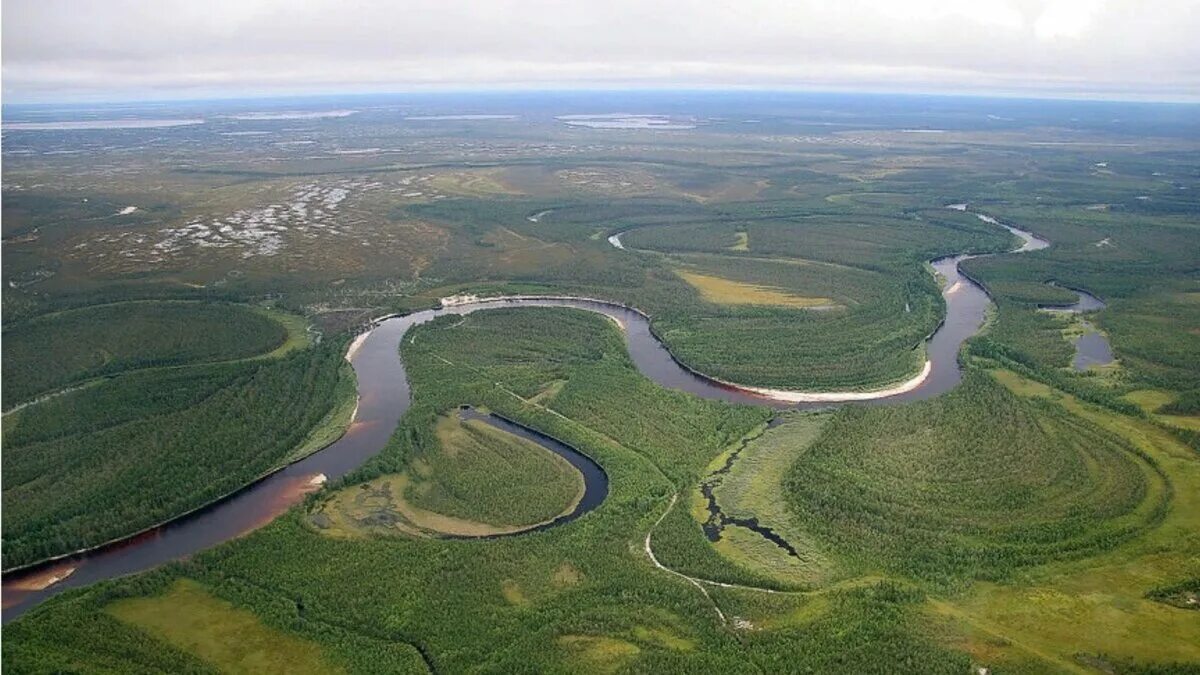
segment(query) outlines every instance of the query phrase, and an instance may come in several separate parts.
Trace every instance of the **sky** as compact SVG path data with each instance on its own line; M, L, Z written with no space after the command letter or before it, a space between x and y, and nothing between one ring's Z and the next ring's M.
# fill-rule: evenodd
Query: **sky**
M4 103L90 101L487 89L738 88L883 91L1200 101L1200 0L283 0L2 0L2 87Z

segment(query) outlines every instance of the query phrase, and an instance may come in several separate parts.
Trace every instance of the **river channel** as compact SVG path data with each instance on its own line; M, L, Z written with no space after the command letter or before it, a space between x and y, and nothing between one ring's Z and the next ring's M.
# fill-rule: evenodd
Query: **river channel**
M962 343L981 329L990 300L984 289L961 273L958 264L975 256L957 255L930 262L944 282L946 318L926 343L927 365L918 376L900 386L873 392L789 392L743 387L706 377L679 363L653 333L648 317L635 309L595 299L564 297L519 297L485 300L382 319L352 350L351 361L357 375L359 404L354 420L344 436L331 445L252 484L222 500L146 532L100 548L5 575L3 582L3 622L10 621L54 594L73 588L150 569L194 554L250 532L272 521L326 481L340 478L382 450L411 402L411 392L398 346L409 329L444 315L463 315L492 309L518 307L567 307L605 314L622 326L630 356L641 373L661 386L683 390L704 398L790 409L823 408L839 402L893 403L928 398L949 391L962 380L957 356ZM1003 226L1022 240L1018 253L1046 248L1050 242L977 213L982 220ZM605 496L592 489L585 492L579 512L546 526L570 520L599 505ZM623 250L619 233L609 241ZM592 467L576 464L584 472Z

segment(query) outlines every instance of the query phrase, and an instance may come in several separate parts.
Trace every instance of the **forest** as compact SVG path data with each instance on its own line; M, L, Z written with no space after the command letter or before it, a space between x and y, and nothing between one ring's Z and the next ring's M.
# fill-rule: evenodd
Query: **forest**
M188 303L130 302L66 310L5 327L3 336L4 376L9 406L88 379L140 369L233 360L272 351L289 337L284 326L263 314L232 305Z
M12 672L399 672L1196 673L1200 663L1196 597L1200 568L1200 288L1195 121L1148 107L895 98L886 105L833 98L766 100L748 92L743 98L620 99L691 124L689 129L592 129L562 122L562 100L345 102L345 117L245 120L238 102L180 129L5 133L3 223L3 566L8 569L129 535L213 502L267 474L303 479L304 494L263 516L258 529L147 571L84 585L89 557L62 561L75 575L39 591L6 573L3 666ZM657 384L636 367L619 322L579 309L513 307L439 317L400 336L382 317L423 312L452 294L594 296L644 311L670 357L704 374L748 385L863 393L918 374L954 292L929 261L975 253L960 269L990 297L980 328L949 365L945 394L794 410L723 403ZM578 451L603 469L608 491L599 506L566 523L524 531L568 511L579 497L579 474L550 451L471 415L508 419ZM380 407L355 378L385 358L401 359L412 399L394 428L354 414ZM340 438L376 443L326 482L295 464ZM1112 362L1077 370L1071 365L1085 320L1112 349ZM1036 233L1049 247L1010 255L1018 239L980 214ZM1104 304L1079 315L1045 310L1076 300L1080 290ZM405 381L395 381L384 399L402 406ZM414 113L485 118L407 120ZM601 103L567 98L582 113Z
M147 361L130 352L123 372L105 364L106 378L5 415L3 521L5 542L3 560L6 569L93 546L148 528L233 492L260 475L285 463L337 403L334 393L340 380L352 379L342 359L341 341L336 340L274 358L207 364L203 361L247 353L238 340L244 327L252 340L258 320L269 324L259 332L286 339L288 333L280 323L248 309L231 310L245 325L227 319L230 309L188 303L164 307L138 306L133 316L124 311L93 316L87 332L129 348L138 343L119 339L120 333L145 324L131 320L145 317L153 325L175 325L174 336L167 329L136 333L163 346L157 361ZM86 361L76 342L43 340L64 355L60 364ZM216 345L202 341L204 332L191 338L195 345L188 350L187 336L193 327L204 328L213 321ZM177 362L185 355L193 355L199 362L167 368L141 364ZM16 354L36 332L4 344ZM55 376L61 381L88 371L81 367ZM251 345L267 352L279 340ZM66 321L75 322L84 310L73 310ZM225 340L224 351L214 351Z
M1108 554L1169 580L1172 565L1145 566L1131 542L1151 529L1185 556L1192 544L1171 534L1191 517L1173 497L1197 481L1193 460L1175 456L1166 464L1074 412L1011 393L984 372L974 372L961 389L946 397L902 408L846 408L836 414L787 476L792 503L825 504L827 519L811 517L809 509L789 511L839 567L832 583L784 583L708 545L697 521L677 505L659 522L674 493L687 498L718 454L754 435L770 415L762 409L707 402L657 387L633 369L615 327L602 318L575 310L515 309L444 319L416 329L404 349L416 402L387 449L332 490L356 490L362 482L407 467L421 437L436 438L437 412L468 402L495 410L569 442L597 459L611 476L613 492L598 510L571 524L536 534L479 542L402 537L328 537L295 510L256 534L154 574L110 582L50 604L7 629L18 648L4 651L9 666L41 669L70 658L97 629L122 636L142 625L122 611L119 598L159 598L182 580L253 614L264 630L281 631L320 646L321 658L348 670L409 669L415 650L437 671L526 663L551 672L575 667L687 669L719 663L735 672L787 664L818 672L843 666L871 671L881 662L911 664L900 670L953 672L978 658L959 651L972 640L968 629L917 618L975 603L972 578L1017 585L1012 573L1051 566L1068 569L1072 558ZM651 565L638 551L648 531L659 562L699 578L794 591L779 596L710 586L707 595ZM1108 662L1146 660L1145 645L1085 640L1080 652L1118 649ZM957 454L922 431L931 427L961 447L965 428L994 429ZM1015 647L992 653L1015 670L1034 668L1038 658ZM1185 655L1190 621L1181 615L1166 634L1183 641L1163 654ZM908 481L893 466L928 465L922 484ZM722 628L711 602L732 622L747 622L754 630ZM911 490L906 501L874 501L888 490ZM132 657L147 665L169 657L149 644L150 655ZM979 489L964 479L982 468L992 475ZM1060 448L1048 444L1070 430L1085 434ZM1019 443L1008 446L1003 424L1017 425ZM904 449L897 457L868 450L881 445ZM894 510L890 518L865 517L881 505ZM367 650L384 661L368 663L359 651ZM103 646L95 659L117 657ZM936 517L948 529L927 526Z

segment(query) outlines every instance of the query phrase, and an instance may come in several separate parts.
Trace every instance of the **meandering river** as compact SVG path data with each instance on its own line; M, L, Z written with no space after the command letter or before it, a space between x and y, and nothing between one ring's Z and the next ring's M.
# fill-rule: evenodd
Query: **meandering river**
M3 585L3 622L7 622L61 591L149 569L189 556L245 534L273 520L322 484L347 474L383 448L412 401L399 346L407 330L443 315L461 315L505 307L567 307L595 312L615 319L623 328L629 352L638 370L661 386L683 390L705 398L786 408L826 407L837 401L889 403L927 398L949 391L962 380L957 358L962 342L980 330L989 301L986 291L959 271L959 263L974 256L958 255L931 261L944 282L947 316L926 344L927 365L918 376L900 385L873 392L795 392L748 388L715 380L682 366L652 333L648 317L634 309L596 299L560 297L517 297L482 301L383 319L353 349L350 357L358 379L359 407L347 434L328 447L261 480L220 501L147 532L107 546L4 576ZM1023 240L1016 252L1039 250L1050 242L977 213L980 218L1008 229ZM572 519L599 505L604 495L588 489ZM608 239L615 247L624 248L617 234Z

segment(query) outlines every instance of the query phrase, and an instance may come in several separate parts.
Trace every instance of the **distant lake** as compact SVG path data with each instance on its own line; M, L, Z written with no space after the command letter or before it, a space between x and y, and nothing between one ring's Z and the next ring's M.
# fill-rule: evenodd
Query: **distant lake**
M597 129L653 129L674 130L691 129L695 128L696 124L673 122L667 115L646 114L606 113L604 114L578 114L557 116L556 119L570 126L579 126Z
M43 122L20 122L4 123L2 128L6 131L12 130L33 131L66 130L138 129L148 129L195 125L204 123L205 119L109 119L107 120L86 120Z
M517 115L505 114L449 114L447 115L428 115L408 116L404 119L411 121L476 121L499 120L513 120L517 119Z

